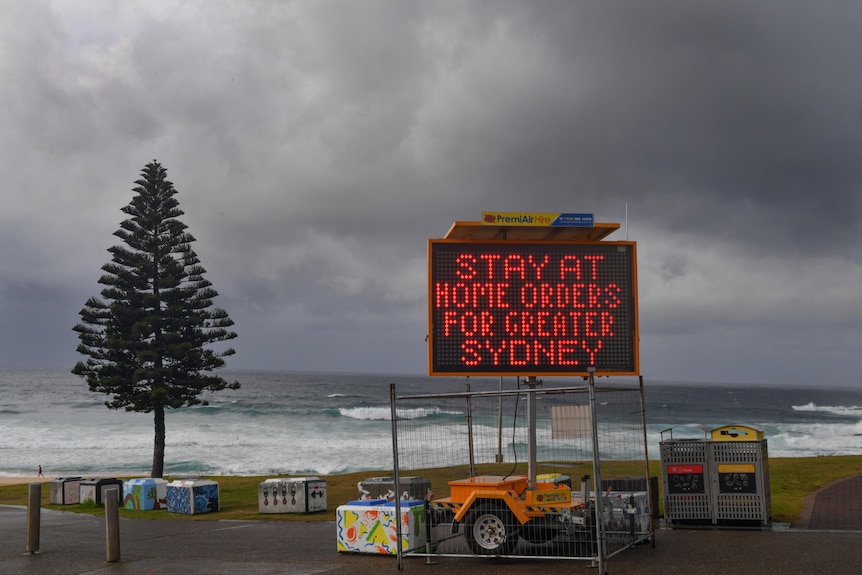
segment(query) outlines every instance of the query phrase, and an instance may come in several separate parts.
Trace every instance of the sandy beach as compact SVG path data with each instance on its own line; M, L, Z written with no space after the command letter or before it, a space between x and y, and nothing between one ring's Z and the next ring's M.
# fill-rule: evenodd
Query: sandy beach
M0 476L0 487L25 484L38 483L46 483L51 481L55 477L46 477L48 476L40 477L4 477Z
M15 485L24 485L34 483L47 483L58 477L70 476L76 474L66 474L64 475L28 476L8 476L10 477L0 476L0 487ZM129 474L127 471L121 474L105 472L92 473L82 474L81 477L90 478L145 477L149 477L149 472L143 472L139 474Z

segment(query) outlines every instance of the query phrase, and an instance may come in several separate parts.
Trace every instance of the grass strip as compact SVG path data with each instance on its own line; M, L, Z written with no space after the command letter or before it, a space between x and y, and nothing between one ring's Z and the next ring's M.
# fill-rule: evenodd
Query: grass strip
M220 512L199 515L184 515L159 511L137 511L120 509L121 517L151 520L169 519L203 520L323 521L335 521L336 507L358 498L358 482L372 477L391 476L392 470L358 472L319 477L327 482L327 510L315 513L260 514L258 506L258 486L264 480L275 476L206 476L219 484ZM826 456L809 458L769 458L768 465L770 480L770 495L773 523L792 523L801 514L805 497L834 481L862 473L862 456ZM468 466L453 467L414 470L402 472L402 476L420 476L430 481L435 497L449 496L448 481L469 477ZM591 462L538 463L537 474L558 473L570 476L575 490L579 489L581 477L592 473ZM644 464L640 461L602 461L602 479L644 476ZM42 508L102 515L101 507L92 503L77 505L56 505L50 503L50 487L46 484L42 490ZM28 498L28 484L0 486L0 504L26 506ZM476 466L477 474L492 475L527 474L526 464L485 464ZM649 461L649 473L660 478L662 471L660 461ZM660 514L663 514L663 500L660 496Z

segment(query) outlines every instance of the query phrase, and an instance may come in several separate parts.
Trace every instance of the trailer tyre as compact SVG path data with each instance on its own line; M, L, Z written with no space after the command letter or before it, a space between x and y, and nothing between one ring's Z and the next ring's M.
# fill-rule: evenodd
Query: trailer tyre
M507 555L512 553L518 542L518 523L512 514L503 503L483 503L475 506L467 515L465 522L465 537L473 553L477 555Z

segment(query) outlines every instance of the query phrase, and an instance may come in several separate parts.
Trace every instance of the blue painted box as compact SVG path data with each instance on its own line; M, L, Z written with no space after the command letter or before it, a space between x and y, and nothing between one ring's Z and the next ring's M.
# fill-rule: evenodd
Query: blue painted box
M167 508L167 481L160 478L137 478L126 481L123 485L123 508L131 510L161 510Z
M219 501L218 482L204 479L188 479L186 480L177 480L167 484L167 512L187 515L214 512L219 510Z

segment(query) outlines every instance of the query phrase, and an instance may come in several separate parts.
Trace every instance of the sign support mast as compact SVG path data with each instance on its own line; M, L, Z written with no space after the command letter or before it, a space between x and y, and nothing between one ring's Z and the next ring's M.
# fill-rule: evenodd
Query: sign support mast
M537 449L536 426L536 387L543 383L534 376L529 376L526 382L528 389L528 489L533 490L537 488Z

